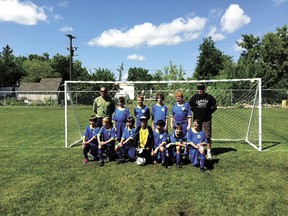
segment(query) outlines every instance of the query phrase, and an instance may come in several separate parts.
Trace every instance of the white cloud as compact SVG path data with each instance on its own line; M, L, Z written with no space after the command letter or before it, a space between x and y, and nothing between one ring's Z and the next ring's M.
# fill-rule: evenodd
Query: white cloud
M66 25L58 30L61 32L65 32L63 33L68 32L72 32L73 30L73 28Z
M70 2L68 1L63 1L57 4L60 5L58 6L65 8L67 8Z
M224 39L225 39L225 37L222 33L218 32L217 33L217 28L215 26L211 26L213 27L210 27L210 32L209 30L208 36L210 37L215 41L220 41Z
M0 0L0 22L13 22L25 25L35 25L40 21L47 21L47 17L44 11L44 8L36 5L31 2L19 2L19 0Z
M277 6L278 6L284 3L288 2L288 0L272 0L273 3Z
M232 33L234 32L243 26L248 24L251 20L249 16L247 16L241 8L236 4L231 4L222 17L221 20L222 31L230 33Z
M196 17L194 18L185 19L181 18L177 18L170 23L164 23L156 26L151 23L147 22L140 25L136 25L132 28L126 31L125 32L117 29L109 29L105 31L99 36L89 41L88 45L92 46L113 47L121 47L128 48L137 47L143 45L153 46L162 45L173 45L181 43L185 41L189 41L198 38L205 26L206 22L205 18Z
M133 55L129 55L127 58L128 60L132 60L143 61L145 60L145 57L140 55L134 54Z

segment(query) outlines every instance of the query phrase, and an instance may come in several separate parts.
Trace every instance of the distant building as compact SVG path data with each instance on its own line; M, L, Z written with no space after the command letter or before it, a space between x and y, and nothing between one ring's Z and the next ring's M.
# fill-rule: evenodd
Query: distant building
M48 99L56 100L59 104L64 97L63 89L61 85L63 84L62 78L42 78L40 82L38 83L23 83L19 86L17 98L19 100L38 101L43 102Z
M135 96L133 95L135 95L134 84L133 84L121 83L123 84L119 84L119 87L122 89L117 93L115 95L116 98L123 97L127 99L134 100Z

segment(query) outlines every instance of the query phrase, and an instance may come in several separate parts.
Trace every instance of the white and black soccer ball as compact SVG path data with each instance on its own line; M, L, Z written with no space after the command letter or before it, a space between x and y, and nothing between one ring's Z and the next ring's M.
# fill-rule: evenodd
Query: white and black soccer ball
M137 165L142 166L146 164L146 158L140 157L139 156L136 160Z

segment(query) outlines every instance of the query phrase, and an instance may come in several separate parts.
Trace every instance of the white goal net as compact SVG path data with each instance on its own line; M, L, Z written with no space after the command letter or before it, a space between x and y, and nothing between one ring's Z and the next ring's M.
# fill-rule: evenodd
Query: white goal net
M125 98L126 102L126 107L128 107L132 116L134 108L137 106L137 96L145 96L144 104L148 106L151 110L156 101L155 97L157 93L163 93L165 97L164 104L168 106L169 116L171 113L172 105L176 102L175 93L179 90L183 91L185 102L189 102L190 98L197 93L197 84L201 82L206 85L206 93L213 95L216 100L218 108L213 115L213 127L212 140L229 141L246 142L256 149L262 151L262 115L261 92L261 79L257 78L253 79L200 80L182 81L137 81L133 82L129 81L124 82L100 81L65 81L65 147L69 147L81 142L82 134L89 123L88 118L94 114L93 109L93 102L95 98L99 96L101 86L105 86L110 97L116 100L121 96Z

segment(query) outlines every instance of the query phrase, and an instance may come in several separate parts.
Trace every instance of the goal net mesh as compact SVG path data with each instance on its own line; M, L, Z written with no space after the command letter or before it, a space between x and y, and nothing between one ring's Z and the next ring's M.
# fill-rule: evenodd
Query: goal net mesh
M183 91L184 95L184 101L188 103L193 94L197 94L197 85L200 81L206 85L206 93L213 95L216 100L218 108L214 114L212 119L213 125L212 140L233 141L241 141L246 142L258 150L262 151L261 98L261 79L239 79L235 80L203 80L199 81L195 80L191 81L152 81L148 82L140 81L131 82L91 81L65 81L65 148L81 142L82 134L89 123L88 118L94 114L92 106L94 99L100 95L100 86L107 86L108 94L117 104L117 98L124 97L126 101L126 106L130 111L130 116L134 114L133 110L137 105L137 96L145 96L144 104L148 106L152 111L152 107L156 102L156 94L161 92L165 95L164 104L168 106L169 116L171 113L172 105L176 102L175 93L179 90ZM149 123L151 126L151 119Z

